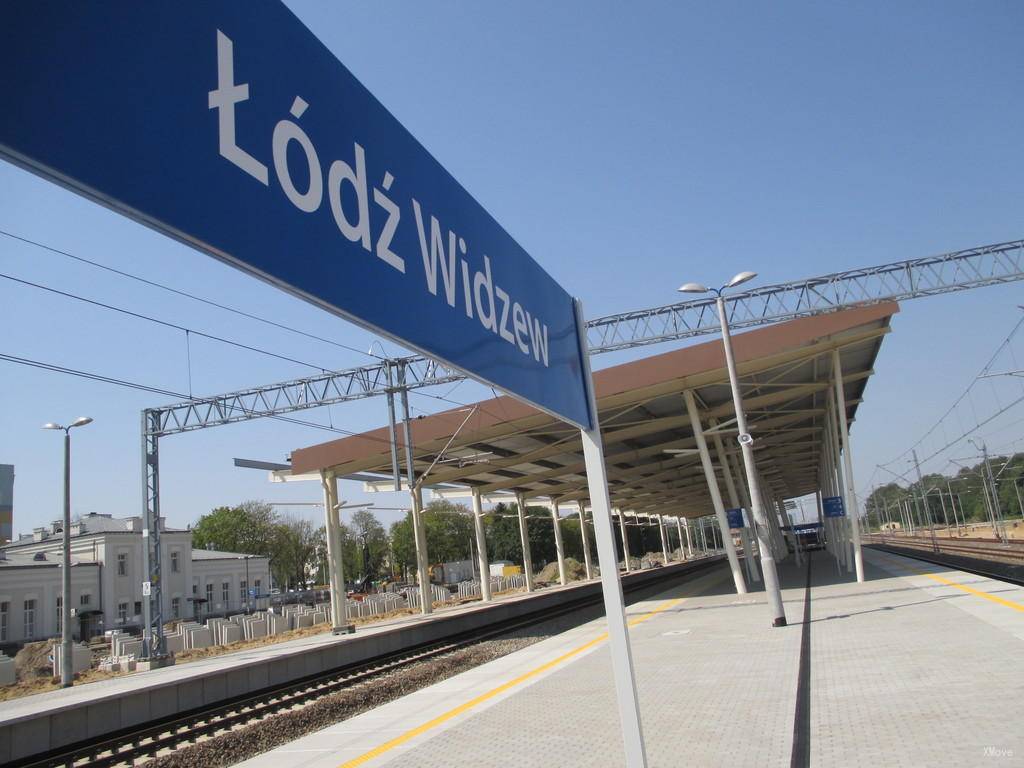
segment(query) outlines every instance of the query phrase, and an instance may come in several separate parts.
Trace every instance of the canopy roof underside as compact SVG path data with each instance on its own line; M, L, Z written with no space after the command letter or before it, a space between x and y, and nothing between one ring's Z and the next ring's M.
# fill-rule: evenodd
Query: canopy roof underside
M594 372L594 377L612 506L641 513L696 517L712 513L710 497L697 453L669 454L668 449L695 449L696 443L682 392L693 390L704 430L716 429L733 460L734 471L739 468L733 408L721 340L717 339ZM818 490L826 398L832 396L832 351L839 349L848 420L852 422L897 304L884 303L789 321L735 335L733 341L744 404L759 469L770 486L770 498L795 498ZM424 484L469 486L488 494L504 491L522 492L528 499L542 498L586 504L589 495L579 430L506 395L414 420L411 427L417 478L433 464ZM359 473L377 473L389 478L393 467L387 426L375 430L293 451L293 473L332 472L341 477ZM709 434L713 460L721 479L721 469ZM402 429L398 429L399 457L403 456Z

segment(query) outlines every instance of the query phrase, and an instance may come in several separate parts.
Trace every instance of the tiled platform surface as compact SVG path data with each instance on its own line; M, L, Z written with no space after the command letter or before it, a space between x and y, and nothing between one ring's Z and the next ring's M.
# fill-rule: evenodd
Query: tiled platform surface
M781 568L789 627L771 629L763 592L737 598L723 567L630 608L631 631L649 760L651 767L831 765L913 766L1024 765L1024 588L867 549L867 583L858 585L824 552L813 553L809 632L803 626L807 571L788 560ZM607 644L599 640L604 621L599 619L244 763L245 768L335 768L352 765L427 768L457 765L539 767L558 765L622 766L623 760ZM808 642L809 683L804 722L795 722L802 642ZM794 736L802 733L808 745L804 762L794 762Z

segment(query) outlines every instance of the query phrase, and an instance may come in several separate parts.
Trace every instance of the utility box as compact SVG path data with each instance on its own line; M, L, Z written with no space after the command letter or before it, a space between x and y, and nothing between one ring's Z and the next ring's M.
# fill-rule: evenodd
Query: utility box
M506 577L523 574L522 567L509 561L498 561L490 564L490 576Z

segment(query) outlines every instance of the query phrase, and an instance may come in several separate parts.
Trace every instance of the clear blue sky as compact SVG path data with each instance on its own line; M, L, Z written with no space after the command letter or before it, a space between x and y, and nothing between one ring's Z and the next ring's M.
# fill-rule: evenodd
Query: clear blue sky
M589 316L668 303L683 280L719 281L744 268L759 270L763 284L1024 237L1021 203L1024 56L1019 38L1024 8L1013 2L862 4L816 3L373 3L295 2L288 5L550 273L584 302ZM17 465L15 530L26 531L60 514L60 440L39 424L88 414L97 422L75 434L74 511L136 514L140 511L139 412L169 399L0 362L0 462ZM907 303L895 320L853 432L859 486L866 484L875 464L903 452L955 397L1017 319L1022 288L1015 285ZM12 166L0 165L0 229L366 349L370 335ZM189 388L184 335L0 280L0 351L185 392ZM280 461L291 449L331 437L327 432L270 420L168 438L162 444L163 512L181 526L213 507L255 497L275 501L317 500L316 486L269 486L261 473L233 469L234 455ZM159 292L0 236L1 271L269 349L326 368L348 367L369 359ZM311 369L193 338L191 391L205 395L308 374ZM369 401L308 413L303 417L355 431L381 424L385 403ZM428 412L443 404L417 395L413 405ZM464 383L452 396L471 400L480 390Z

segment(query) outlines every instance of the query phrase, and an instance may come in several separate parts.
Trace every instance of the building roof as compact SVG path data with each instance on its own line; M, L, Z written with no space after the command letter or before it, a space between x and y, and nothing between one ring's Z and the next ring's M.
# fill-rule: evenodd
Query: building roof
M192 548L192 560L234 560L247 558L252 559L268 559L267 556L242 553L196 548Z
M749 430L754 437L759 467L770 485L771 497L794 498L817 490L826 399L831 397L832 350L839 350L848 420L852 421L891 318L898 310L896 303L884 303L793 320L735 335L733 343ZM734 414L721 340L712 340L594 372L594 379L613 506L642 512L699 517L710 512L710 498L696 454L667 454L666 449L692 449L696 443L682 394L687 388L694 393L705 432L716 422L727 451L735 446L736 430L728 428ZM474 412L430 474L427 483L471 486L487 494L510 489L530 497L587 503L588 492L579 430L510 397L503 396L476 403ZM293 474L329 471L341 476L371 472L391 475L391 457L387 426L372 431L295 450L292 454ZM427 470L466 417L465 406L414 420L411 425L417 475Z
M58 568L61 564L61 558L60 554L38 552L33 554L2 551L0 555L0 568ZM87 560L83 560L73 557L71 561L72 566L91 565L97 565L97 563Z
M142 531L142 519L138 516L116 518L109 514L89 513L71 522L71 539L103 534L131 534L140 535ZM64 521L58 520L51 523L49 527L39 527L30 534L23 534L18 538L0 546L0 549L9 550L14 548L30 546L42 543L60 543ZM165 526L165 519L160 517L161 533L187 533L187 529L172 529Z

